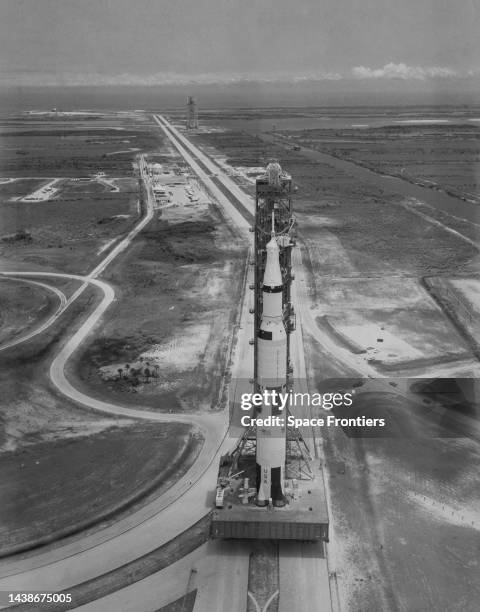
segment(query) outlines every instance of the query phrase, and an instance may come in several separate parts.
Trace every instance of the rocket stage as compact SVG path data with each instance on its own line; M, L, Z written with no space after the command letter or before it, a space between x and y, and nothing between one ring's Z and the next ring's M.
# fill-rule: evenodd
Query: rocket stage
M213 511L211 531L212 538L257 539L287 539L311 541L328 541L328 516L322 469L314 468L313 479L285 479L285 495L288 503L281 508L271 506L258 508L255 503L255 461L252 456L240 458L237 469L242 472L235 478L226 478L223 490L223 508L218 507ZM245 489L244 485L246 476L253 486Z
M286 539L311 541L328 540L328 514L322 472L311 468L310 453L301 432L295 432L285 424L266 422L271 417L280 417L283 409L276 400L269 401L265 398L261 406L256 406L256 414L261 414L264 422L246 427L235 450L221 458L212 521L211 534L213 538ZM291 284L293 279L291 253L294 246L293 231L295 223L291 203L292 180L290 175L282 170L278 162L270 162L264 174L256 180L254 243L255 282L251 286L254 291L254 337L251 341L254 346L253 379L253 391L260 394L294 389L290 337L297 327L291 292ZM235 403L230 407L235 411Z

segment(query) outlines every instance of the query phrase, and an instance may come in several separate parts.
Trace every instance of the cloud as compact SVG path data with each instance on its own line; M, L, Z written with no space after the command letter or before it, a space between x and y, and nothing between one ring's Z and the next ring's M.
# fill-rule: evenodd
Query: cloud
M9 86L83 86L140 86L228 84L247 82L272 83L333 80L339 80L343 78L341 74L333 72L315 72L296 74L286 72L256 73L207 73L187 74L173 73L135 74L129 73L117 74L83 73L65 73L45 72L41 73L0 71L0 85Z
M340 80L344 77L340 74L335 72L317 73L313 72L308 74L291 76L284 79L285 80L297 82L308 81L319 81L326 80L335 81Z
M423 80L431 78L450 78L462 75L447 67L433 67L409 66L404 63L397 63L390 62L381 68L375 69L363 66L353 68L352 73L355 78L360 79L412 79Z
M396 63L390 62L379 68L359 66L345 72L312 71L298 72L277 70L268 72L242 73L225 72L221 73L208 72L191 74L171 72L160 72L148 74L129 73L113 74L65 72L45 72L0 70L0 86L10 87L15 86L161 86L181 86L218 84L223 85L247 83L290 83L297 84L324 81L347 81L353 78L358 80L379 79L415 80L442 79L477 79L480 75L480 68L471 68L467 70L457 71L449 67L409 66L404 63Z

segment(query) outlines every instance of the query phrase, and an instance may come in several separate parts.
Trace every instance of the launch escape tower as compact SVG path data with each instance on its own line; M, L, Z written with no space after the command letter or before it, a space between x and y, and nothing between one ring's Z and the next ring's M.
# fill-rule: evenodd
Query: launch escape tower
M253 425L246 428L234 451L221 457L216 496L216 507L212 519L212 538L236 538L318 540L328 540L328 518L323 480L316 477L310 466L309 450L299 431L289 428L286 424L268 428ZM256 182L254 241L254 283L250 287L254 292L254 304L250 311L254 316L254 360L253 393L275 390L284 394L294 390L293 366L291 361L290 336L296 326L295 314L291 300L292 256L294 221L291 202L292 180L276 161L272 161ZM290 412L282 413L276 405L263 404L253 416L266 417L287 416Z
M187 129L198 129L198 112L197 103L195 98L190 95L187 99L187 118L186 125Z

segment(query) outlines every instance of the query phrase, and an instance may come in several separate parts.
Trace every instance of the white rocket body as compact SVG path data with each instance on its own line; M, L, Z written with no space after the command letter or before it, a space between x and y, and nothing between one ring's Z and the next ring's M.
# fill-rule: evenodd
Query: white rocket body
M274 389L278 392L285 392L287 369L287 336L283 321L283 307L282 303L283 285L279 259L279 248L275 237L273 236L267 246L266 264L263 281L263 311L257 340L258 380L261 392ZM257 427L256 452L257 476L257 505L262 506L268 505L270 498L275 506L283 506L285 502L283 490L284 486L284 472L286 456L286 428L281 426L273 427ZM263 405L259 417L278 416L286 418L285 414L275 406Z

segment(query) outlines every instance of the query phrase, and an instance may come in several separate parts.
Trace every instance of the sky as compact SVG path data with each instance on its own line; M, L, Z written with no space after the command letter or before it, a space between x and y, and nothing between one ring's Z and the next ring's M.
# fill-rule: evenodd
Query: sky
M412 83L440 81L453 83L469 81L480 82L480 0L114 0L0 0L0 85L142 84L232 82L245 80L282 81L323 80L328 83L341 80L381 82L392 80L408 81Z

